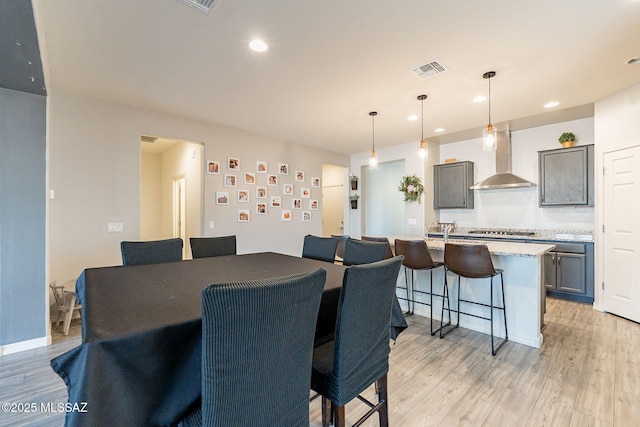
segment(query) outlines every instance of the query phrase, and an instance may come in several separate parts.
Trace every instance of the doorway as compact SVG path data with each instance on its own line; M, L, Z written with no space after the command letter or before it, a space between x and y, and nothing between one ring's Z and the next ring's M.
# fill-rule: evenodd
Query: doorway
M203 236L202 214L203 208L204 150L203 144L181 140L145 136L141 141L140 206L140 240L156 240L179 237L184 241L183 257L187 259L191 258L190 248L188 242L189 237Z
M638 196L640 192L640 146L632 147L605 153L603 159L605 171L603 181L603 224L604 228L603 239L603 278L604 282L603 303L604 310L636 322L640 322L640 273L640 220L637 213L640 208Z
M345 214L345 201L346 197L345 190L345 183L347 179L347 168L342 166L327 164L322 164L322 235L326 237L332 235L341 235L345 234L344 222Z

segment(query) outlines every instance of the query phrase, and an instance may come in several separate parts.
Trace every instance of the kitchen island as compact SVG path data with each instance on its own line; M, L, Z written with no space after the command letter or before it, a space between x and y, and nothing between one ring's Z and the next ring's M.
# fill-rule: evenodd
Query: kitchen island
M512 242L497 242L449 239L449 243L470 244L486 244L491 254L495 268L503 269L507 322L509 340L534 347L539 348L543 341L542 329L544 325L545 291L542 279L543 255L553 249L555 245ZM463 298L486 304L489 304L489 279L469 279L461 278ZM488 321L465 315L460 317L460 326L466 328L489 334L491 329ZM437 238L427 238L427 243L434 261L443 261L444 251L444 240ZM455 304L457 300L457 286L453 286L456 276L452 273L448 273L448 279L452 312L452 323L456 322ZM434 294L442 294L444 280L442 267L433 271ZM417 290L427 290L429 285L429 276L427 272L418 272L416 276ZM483 316L489 316L489 308L480 306L470 307L468 303L463 310ZM434 320L439 320L442 306L441 298L433 297ZM429 317L429 307L422 304L415 304L415 314ZM495 321L494 331L497 337L505 337L502 322ZM418 294L416 300L428 303L428 295ZM499 293L494 285L494 301L500 302ZM443 314L447 320L447 311ZM496 310L495 315L502 315Z

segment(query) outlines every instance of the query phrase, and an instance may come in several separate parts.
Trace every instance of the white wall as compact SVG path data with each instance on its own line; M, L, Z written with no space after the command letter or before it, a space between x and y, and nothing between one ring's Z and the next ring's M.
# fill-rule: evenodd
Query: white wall
M140 237L141 240L158 240L163 238L161 215L158 215L162 208L161 197L161 161L162 155L157 153L141 152L141 186Z
M433 164L439 163L439 147L435 144L428 144L428 158L424 161L420 160L417 155L418 141L385 148L376 149L380 162L387 162L397 160L405 160L405 175L415 175L421 178L425 191L421 203L414 202L405 204L405 232L407 236L423 236L424 226L436 221L436 214L433 208L433 185L432 180L433 174L432 170ZM363 211L360 207L358 210L350 210L349 221L349 229L344 232L358 239L362 232ZM361 167L368 165L369 152L351 156L351 168L350 173L356 175L361 178ZM360 181L358 193L361 194L361 189L364 183ZM416 220L415 225L409 225L409 219Z
M440 222L455 222L461 227L513 228L571 230L594 230L594 207L576 207L542 208L538 207L538 187L513 189L475 190L475 209L470 210L458 209L440 210ZM512 173L537 184L538 180L538 151L561 147L557 140L561 133L569 130L577 136L576 145L594 144L594 122L593 117L577 120L522 130L512 132ZM440 149L440 163L449 158L455 158L461 161L468 160L474 162L474 177L475 183L495 174L495 152L483 152L481 136L475 139L442 145Z
M627 89L596 102L594 106L596 151L595 157L596 171L602 170L604 153L633 145L640 145L640 84ZM603 212L602 208L604 199L603 190L602 175L598 173L595 175L596 195L596 206L601 208L596 209L596 230L601 230L603 222ZM594 233L595 243L595 283L602 283L603 279L602 265L603 261L603 244L600 233ZM603 310L602 291L600 286L595 286L594 308Z
M241 158L241 171L255 171L256 160L268 161L270 172L274 172L278 162L288 163L291 171L302 170L306 173L306 187L311 176L321 177L323 163L349 166L348 156L271 139L263 136L73 95L52 92L49 97L49 188L56 190L56 198L50 202L48 255L51 277L63 281L77 278L84 268L121 264L120 240L140 240L140 137L142 133L204 143L204 160L217 160L225 164L228 156ZM304 234L321 234L320 210L310 223L300 223L299 212L290 223L281 222L278 213L259 217L255 215L255 192L251 197L252 222L236 223L238 203L232 202L227 206L215 206L214 192L222 190L223 175L207 175L204 179L203 195L204 199L203 223L207 225L213 220L216 228L203 230L207 236L236 234L238 238L238 253L268 250L300 255ZM124 222L124 233L106 233L107 222ZM321 189L314 189L311 197L320 199ZM287 195L282 204L292 203ZM301 185L293 184L298 195ZM286 180L293 183L292 173ZM230 191L234 201L235 191Z

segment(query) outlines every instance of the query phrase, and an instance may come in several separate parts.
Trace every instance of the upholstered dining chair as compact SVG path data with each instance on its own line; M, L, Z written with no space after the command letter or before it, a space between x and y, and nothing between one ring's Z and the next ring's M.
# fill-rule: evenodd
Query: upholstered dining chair
M349 237L349 235L333 235L332 233L331 237L334 237L338 239L338 243L335 256L338 258L343 259L344 255L344 249L346 241Z
M345 243L345 247L343 261L344 266L366 264L379 261L385 259L387 252L388 243L365 241L353 239L349 238Z
M121 249L123 265L137 265L162 263L182 260L183 239L179 238L151 241L125 241L121 242Z
M397 277L403 258L403 256L359 266L353 266L345 271L338 309L334 340L315 348L313 354L311 388L322 396L322 425L326 427L332 424L336 427L345 426L345 405L356 397L372 408L356 424L378 411L380 426L388 426L387 377L388 370L390 314L394 297ZM373 403L359 395L375 381L379 403Z
M326 277L325 269L319 269L311 273L278 278L236 283L213 284L202 291L202 404L183 420L182 426L304 426L309 427L309 395L311 364L316 320Z
M57 317L56 326L59 326L61 320L64 320L63 327L63 335L68 335L71 321L74 314L77 314L81 316L82 305L77 302L75 292L65 291L65 287L62 285L57 285L57 281L53 280L49 285L50 288L53 294L57 310Z
M213 257L229 255L236 255L237 251L236 238L235 234L230 236L214 237L205 237L201 238L195 237L190 237L190 245L193 259L209 257Z
M361 240L365 241L378 242L386 243L387 245L387 250L385 255L385 259L392 258L395 256L395 255L392 248L390 243L387 237L377 237L367 236L363 236L362 235Z
M302 255L303 258L309 258L333 263L335 259L335 256L338 244L338 239L334 237L321 237L310 235L306 235L304 239Z

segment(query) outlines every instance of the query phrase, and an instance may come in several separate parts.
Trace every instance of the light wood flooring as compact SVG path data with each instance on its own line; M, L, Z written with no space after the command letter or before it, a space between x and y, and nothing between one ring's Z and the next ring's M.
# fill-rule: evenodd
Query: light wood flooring
M490 356L489 336L460 328L441 339L429 335L429 319L416 316L408 317L410 326L392 347L390 359L389 388L390 421L392 426L402 427L417 426L640 426L640 325L612 315L596 312L591 306L549 298L547 302L545 340L540 350L509 342L494 356ZM79 329L74 321L72 328L73 337L57 337L51 347L0 357L0 402L66 402L66 387L50 368L49 359L80 344ZM0 413L0 426L63 426L63 417L58 414L23 414L19 416ZM364 405L357 400L348 405L346 411L349 424L365 411ZM311 426L320 426L320 403L318 398L310 404ZM378 420L375 416L364 424L375 427ZM371 396L372 388L366 392Z

